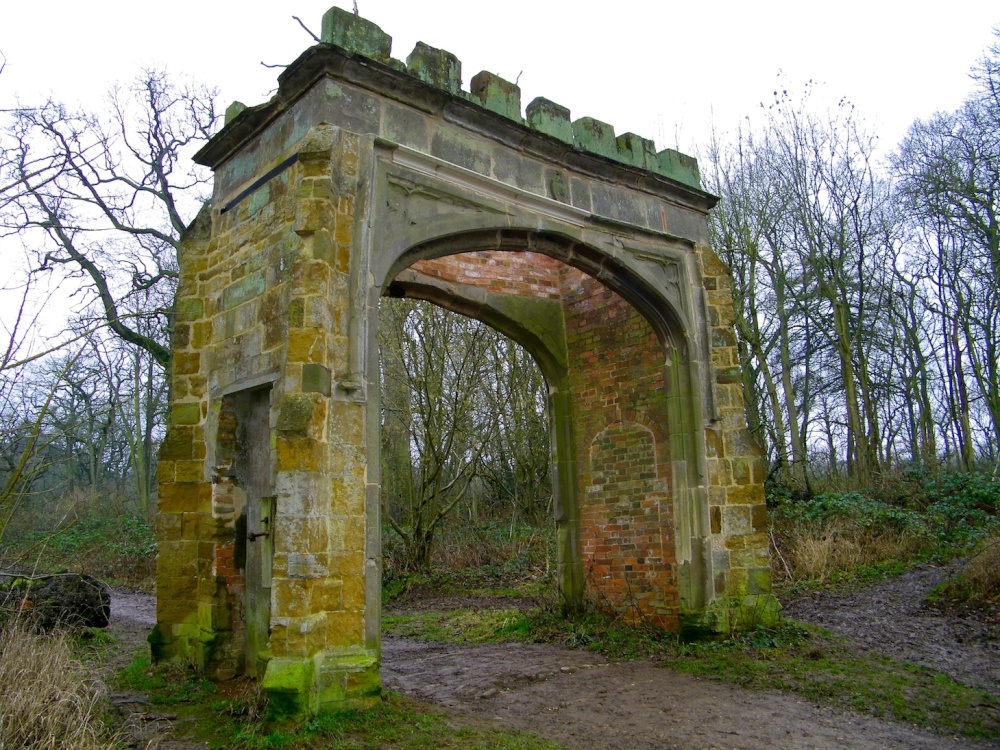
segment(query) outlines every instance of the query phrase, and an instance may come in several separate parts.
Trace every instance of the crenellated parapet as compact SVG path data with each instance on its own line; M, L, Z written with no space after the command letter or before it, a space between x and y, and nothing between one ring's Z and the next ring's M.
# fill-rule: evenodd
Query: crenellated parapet
M695 158L672 149L657 151L653 141L630 132L616 135L613 125L585 116L572 121L570 109L540 96L528 104L522 117L520 86L488 71L482 71L471 78L469 91L462 89L461 61L452 53L418 42L404 62L391 56L392 37L371 21L335 6L323 15L321 30L321 43L335 46L349 53L407 74L429 86L479 106L485 110L562 142L582 152L592 154L659 175L697 189L701 187L698 163ZM226 124L248 108L240 102L234 102L226 111Z

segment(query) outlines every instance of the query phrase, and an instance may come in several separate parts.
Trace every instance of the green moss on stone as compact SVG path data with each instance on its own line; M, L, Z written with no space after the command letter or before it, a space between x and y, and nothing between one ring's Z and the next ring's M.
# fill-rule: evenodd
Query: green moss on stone
M470 86L470 99L488 110L517 122L521 122L520 88L515 84L487 71L482 71L473 77Z
M618 148L615 138L613 126L590 117L583 117L573 122L572 127L575 141L578 147L584 150L614 159L618 159Z
M167 638L164 635L159 622L151 630L146 639L149 644L151 652L151 657L154 662L159 662L169 658Z
M667 149L657 154L658 172L665 176L692 187L700 189L700 173L697 161L695 158L671 149Z
M312 659L271 658L268 662L261 686L268 696L269 713L273 719L279 719L299 716L310 712L311 708L309 698L315 674L315 667Z
M277 422L277 429L286 432L305 436L313 415L314 396L307 394L287 394L283 400Z
M225 288L222 294L222 310L229 310L253 298L261 295L265 291L266 285L263 270L244 277Z
M171 410L171 424L180 425L197 425L200 421L200 403L196 402L192 403L178 403L174 404Z
M643 169L656 169L658 165L654 142L633 133L626 133L616 138L619 160Z
M435 48L418 41L412 53L407 57L406 64L407 71L416 78L438 88L453 94L459 94L461 87L461 62L455 55L447 51Z
M568 143L572 144L574 140L573 126L571 122L569 109L542 97L537 97L526 107L526 117L528 125L534 129Z
M181 321L190 322L198 320L202 318L204 314L204 301L199 298L182 298L177 300L176 307L176 320Z
M334 6L323 15L321 27L321 42L329 44L333 44L353 53L383 62L389 61L391 54L391 37L382 31L380 27L364 18Z

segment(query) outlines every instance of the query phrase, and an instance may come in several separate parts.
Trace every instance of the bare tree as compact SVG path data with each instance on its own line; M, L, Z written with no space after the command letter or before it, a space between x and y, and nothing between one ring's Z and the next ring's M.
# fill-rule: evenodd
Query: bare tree
M492 333L483 325L427 303L387 299L382 304L380 331L383 365L384 391L390 396L383 403L385 426L405 441L405 450L398 444L385 457L403 464L387 467L384 518L406 547L409 564L416 569L428 567L436 530L461 501L477 472L496 420L492 414L485 413L480 389L490 376L488 350ZM403 482L394 485L392 476L405 475Z
M195 212L209 177L189 162L190 150L208 138L216 120L214 92L200 86L173 84L162 71L148 70L130 87L112 89L105 113L74 112L51 100L39 106L22 106L11 112L1 136L3 156L0 166L0 237L14 235L35 251L38 262L35 271L62 269L88 286L109 329L127 342L149 352L161 367L169 363L170 353L166 339L177 273L176 254L180 235ZM155 321L155 326L136 323L140 317Z
M901 185L900 195L909 212L918 242L920 262L914 263L913 274L920 279L927 312L938 321L935 326L942 356L949 417L963 465L970 469L978 451L988 446L977 442L973 424L980 413L986 415L991 445L1000 444L1000 92L1000 42L994 44L972 73L978 87L958 110L914 123L893 160Z

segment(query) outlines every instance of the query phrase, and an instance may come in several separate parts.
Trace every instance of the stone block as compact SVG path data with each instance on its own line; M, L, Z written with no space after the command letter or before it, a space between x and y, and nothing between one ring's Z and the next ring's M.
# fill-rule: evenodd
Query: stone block
M658 172L662 175L697 189L701 189L700 174L697 159L672 149L667 149L657 153Z
M329 575L328 555L324 553L288 553L286 560L287 575L291 578L311 579L324 578Z
M173 425L197 425L201 420L201 402L187 402L185 403L176 403L171 407L170 422Z
M205 465L203 461L197 460L182 460L175 463L175 477L174 481L178 483L196 483L205 481Z
M326 338L324 333L309 329L289 330L286 352L288 362L309 363L321 363L326 361Z
M512 150L504 148L496 148L493 152L493 176L498 180L505 183L536 194L544 194L545 189L542 168L537 161L526 157Z
M364 620L363 613L359 611L327 612L327 648L357 647L364 644Z
M735 506L727 506L722 508L722 533L726 536L731 536L747 534L752 531L750 510L749 506L741 505Z
M261 687L267 693L272 712L277 717L290 717L306 713L310 708L309 695L314 677L314 661L310 658L302 658L286 657L284 658L272 658L268 661Z
M331 406L332 415L331 430L331 441L351 445L361 446L364 438L364 411L361 405L348 402L333 402Z
M301 389L304 393L317 393L327 397L331 396L332 380L332 376L329 369L319 364L306 364L302 366Z
M336 45L350 52L383 62L388 61L391 56L391 36L382 31L380 27L368 20L337 7L332 7L322 17L320 38L323 43Z
M159 488L158 509L160 513L173 513L205 511L210 511L211 493L211 484L206 482L199 482L195 483L176 483L163 485Z
M431 153L435 156L483 175L489 175L491 171L491 154L489 146L479 139L447 124L441 124L436 127L433 134L431 144Z
M176 321L192 322L201 319L204 315L204 300L197 298L185 297L187 298L178 298L176 305Z
M765 499L762 485L756 484L747 484L727 487L726 492L727 505L748 505L763 504Z
M276 428L280 431L299 436L306 437L314 423L317 411L321 411L325 418L325 405L316 394L300 394L292 393L286 394L280 405Z
M181 352L175 352L173 359L173 375L190 375L199 373L201 368L202 360L201 354L197 353Z
M461 87L461 62L453 53L432 47L418 40L414 49L406 60L407 71L413 76L426 83L455 95L459 94Z
M281 540L282 548L292 553L307 555L320 554L325 554L328 546L328 519L318 516L292 517L286 514L279 514L276 526L276 534ZM294 574L289 568L289 576Z
M576 145L583 150L614 159L618 159L618 149L613 126L590 117L582 117L572 123L573 134Z
M652 170L657 167L657 157L653 141L629 132L617 137L616 142L618 157L623 162L639 168Z
M272 578L272 598L275 615L288 618L303 617L310 614L308 589L304 582L298 578Z
M385 102L384 107L384 112L382 120L382 137L393 142L421 151L426 152L430 150L430 129L426 116L411 109L391 102Z
M363 134L376 134L380 133L381 103L379 98L352 86L339 84L329 80L324 84L326 103L330 117L344 128L344 137L339 149L335 149L333 155L335 184L338 192L345 193L352 192L353 180L349 179L357 174L357 154L345 143L348 139L346 131Z
M230 310L264 293L266 287L263 269L252 274L247 275L224 288L222 292L221 306L223 310Z
M470 100L479 104L488 110L517 122L521 122L520 88L515 84L487 71L481 71L472 78L470 85Z
M244 103L238 101L234 101L225 109L224 120L224 124L228 125L232 121L248 108Z
M589 181L571 176L570 179L570 203L575 207L588 212L592 211L592 199Z
M337 612L343 610L342 596L343 582L338 580L321 580L315 582L310 591L311 600L310 608L313 613L325 612Z
M527 124L534 129L570 144L574 143L574 134L569 109L542 97L537 97L526 107Z
M325 465L326 444L309 438L293 437L286 437L279 435L276 444L276 467L279 472L288 471L317 472L322 471Z

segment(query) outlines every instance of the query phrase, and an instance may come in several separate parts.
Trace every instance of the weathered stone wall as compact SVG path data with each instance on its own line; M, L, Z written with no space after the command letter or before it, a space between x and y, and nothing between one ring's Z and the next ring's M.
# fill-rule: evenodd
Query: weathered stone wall
M766 530L767 516L764 493L766 467L761 447L747 431L741 374L735 334L730 271L712 250L703 247L700 256L711 340L712 362L715 374L714 395L718 421L706 430L709 514L715 575L714 590L718 596L744 597L742 607L774 607L768 596L771 591L769 548Z

